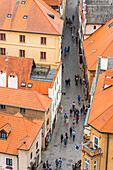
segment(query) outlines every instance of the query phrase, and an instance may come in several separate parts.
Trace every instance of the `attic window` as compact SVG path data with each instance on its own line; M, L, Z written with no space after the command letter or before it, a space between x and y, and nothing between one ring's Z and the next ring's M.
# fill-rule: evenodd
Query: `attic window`
M8 13L7 18L11 18L11 14L9 14Z
M55 15L53 14L51 14L47 13L47 15L53 19L54 19Z
M107 26L110 28L112 25L113 27L113 22Z
M93 53L94 53L98 50L94 50Z
M5 132L1 131L0 134L0 138L3 139L7 139L7 134Z
M32 88L32 84L30 83L29 82L27 87L29 88Z
M23 19L27 19L28 16L24 15L23 18Z
M95 41L91 41L90 44L91 44Z
M21 85L21 87L25 87L26 85L26 83L22 82Z
M21 3L22 5L26 5L24 4L27 2L23 1Z

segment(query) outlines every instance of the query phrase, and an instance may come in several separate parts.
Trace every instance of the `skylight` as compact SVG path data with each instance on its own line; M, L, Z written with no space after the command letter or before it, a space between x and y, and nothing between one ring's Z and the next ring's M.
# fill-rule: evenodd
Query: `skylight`
M11 14L9 14L8 13L7 18L11 18Z
M26 83L22 82L21 85L21 87L25 87L26 85Z
M93 53L94 53L98 50L94 50Z
M95 41L91 41L90 44L91 44Z
M27 19L28 16L24 15L23 18L23 19Z
M28 88L32 88L32 83L28 83L28 87L27 85Z
M113 27L113 22L107 26L110 28L112 25Z
M23 1L21 3L22 5L26 5L24 4L27 2Z
M53 19L54 19L55 15L53 14L51 14L47 13L47 15Z

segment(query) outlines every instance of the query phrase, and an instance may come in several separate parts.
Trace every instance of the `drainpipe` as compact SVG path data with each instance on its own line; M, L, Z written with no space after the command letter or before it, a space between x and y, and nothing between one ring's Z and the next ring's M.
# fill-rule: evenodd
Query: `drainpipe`
M108 155L109 143L109 134L107 134L107 146L106 159L106 170L107 170L108 160Z

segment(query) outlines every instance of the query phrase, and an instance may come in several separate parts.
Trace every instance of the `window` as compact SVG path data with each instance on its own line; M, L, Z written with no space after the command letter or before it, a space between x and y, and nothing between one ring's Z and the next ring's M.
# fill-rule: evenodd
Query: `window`
M41 52L41 56L40 59L42 60L46 60L46 52Z
M84 168L85 170L89 170L89 161L86 157L84 161Z
M28 16L24 15L23 18L23 19L27 19Z
M25 43L25 35L20 35L20 42Z
M32 88L32 83L28 83L28 87L27 85L28 88Z
M49 127L49 118L47 121L47 130Z
M7 134L6 133L2 131L1 133L0 131L0 138L5 139L7 139Z
M94 29L96 29L96 26L94 26Z
M95 136L94 137L93 144L93 148L96 149L99 147L99 138Z
M5 110L6 108L6 106L5 105L1 105L1 110Z
M0 40L4 40L5 42L6 38L6 34L2 33L0 35Z
M11 14L9 14L8 13L7 18L11 18Z
M38 147L38 140L36 143L36 150Z
M30 154L30 158L31 160L33 156L33 152L31 152Z
M24 5L25 5L25 1L22 1L21 4Z
M49 107L47 110L47 115L49 111Z
M21 108L20 109L20 113L25 114L25 109Z
M98 160L94 161L94 170L97 170L97 161Z
M25 50L20 50L20 57L25 57Z
M41 37L41 44L46 45L46 37Z
M4 48L0 48L0 55L5 55L6 53L6 49Z
M21 85L21 87L25 87L26 85L27 84L22 82Z
M6 158L6 165L8 165L12 166L12 159Z

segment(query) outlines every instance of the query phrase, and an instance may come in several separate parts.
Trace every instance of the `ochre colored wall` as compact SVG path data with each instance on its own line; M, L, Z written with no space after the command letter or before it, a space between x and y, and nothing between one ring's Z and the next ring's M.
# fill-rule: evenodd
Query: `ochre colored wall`
M28 58L32 58L34 59L36 63L41 64L46 64L53 65L60 61L61 60L60 56L61 40L61 36L49 35L40 34L24 33L12 32L4 31L0 31L0 33L5 33L6 35L6 41L0 41L0 48L6 48L6 54L8 53L9 56L15 56L19 57L19 50L25 50L25 57ZM46 52L46 60L40 60L40 52ZM25 43L20 43L20 39L19 35L25 35ZM41 37L46 37L46 45L41 45Z

